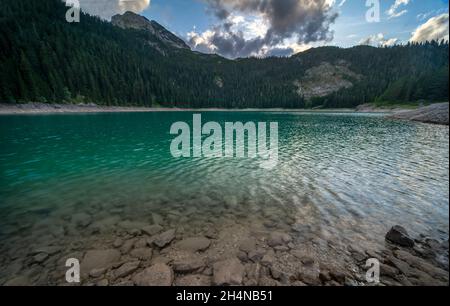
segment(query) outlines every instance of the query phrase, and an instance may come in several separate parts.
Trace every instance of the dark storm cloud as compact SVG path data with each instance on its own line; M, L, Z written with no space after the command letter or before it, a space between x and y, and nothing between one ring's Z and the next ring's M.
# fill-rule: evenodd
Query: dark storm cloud
M306 44L319 41L328 41L333 38L333 34L330 30L330 25L337 19L337 14L332 12L330 4L333 1L321 0L204 0L208 6L208 11L214 14L222 22L211 30L215 33L209 36L208 40L199 42L195 37L191 37L191 43L195 46L200 45L200 48L209 48L220 54L231 57L242 57L257 53L264 47L268 50L274 48L285 40L295 37L298 44ZM262 37L246 40L242 32L233 31L233 25L229 18L233 13L246 15L261 16L269 26L267 33Z

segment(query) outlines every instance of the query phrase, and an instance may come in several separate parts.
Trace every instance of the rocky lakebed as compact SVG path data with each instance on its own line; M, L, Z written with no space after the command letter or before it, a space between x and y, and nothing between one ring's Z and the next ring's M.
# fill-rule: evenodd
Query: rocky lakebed
M439 241L422 236L412 239L401 226L394 226L386 235L385 247L377 250L365 250L351 244L342 249L330 241L319 243L313 239L301 239L301 232L277 228L275 224L266 221L259 229L251 229L244 223L225 218L220 227L204 224L187 228L176 225L181 216L177 210L166 216L152 213L149 222L121 220L118 215L102 218L102 213L92 209L91 214L83 212L69 216L60 216L59 222L47 219L32 224L24 224L15 232L9 232L3 226L0 263L0 285L27 285L144 286L201 286L224 285L265 286L356 286L377 285L366 283L366 260L373 257L380 261L380 285L391 286L449 285L448 260L449 241ZM77 284L67 284L65 277L67 269L65 265L68 258L78 259L81 264L81 282ZM122 209L118 208L110 213L120 214Z

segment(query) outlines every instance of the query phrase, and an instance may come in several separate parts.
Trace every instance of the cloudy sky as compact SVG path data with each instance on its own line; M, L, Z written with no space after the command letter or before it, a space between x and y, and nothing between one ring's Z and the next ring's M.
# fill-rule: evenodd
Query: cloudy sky
M386 45L431 39L448 39L448 0L80 0L83 9L107 19L113 14L131 10L157 21L185 40L195 49L202 52L217 53L231 58L251 56L288 55L316 46L333 45L348 47L361 44ZM366 6L366 2L375 4L375 9L379 5L379 22L368 22L367 15L370 7Z

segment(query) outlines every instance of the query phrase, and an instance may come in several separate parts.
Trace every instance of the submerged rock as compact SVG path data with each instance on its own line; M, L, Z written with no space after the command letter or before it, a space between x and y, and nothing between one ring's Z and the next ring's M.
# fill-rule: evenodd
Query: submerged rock
M130 253L131 256L142 260L151 260L153 254L152 249L144 247L145 248L141 248L133 249Z
M163 229L163 227L158 224L153 224L155 225L150 225L142 227L141 229L143 233L149 235L147 236L152 236L157 234L161 232Z
M161 263L157 263L148 268L141 272L135 275L132 279L134 283L139 286L171 286L173 282L174 278L174 274L171 268L165 264Z
M175 238L175 233L176 233L175 229L172 229L162 233L156 237L156 238L153 242L155 245L161 248L165 247L166 246L172 242Z
M140 262L139 261L135 261L133 262L129 262L125 263L119 267L119 268L114 271L114 276L116 279L125 277L133 273L139 268L140 264Z
M211 277L204 275L185 275L187 276L182 276L177 278L175 282L176 287L177 286L211 286Z
M93 250L87 251L82 261L81 266L81 270L83 274L89 273L91 270L96 269L108 268L114 263L119 261L121 255L119 251L114 249L110 249L106 250Z
M388 233L386 235L386 239L391 242L398 245L412 248L414 245L414 239L410 238L406 230L402 227L398 225L392 227Z
M274 232L272 233L271 233L269 238L268 241L268 245L272 247L282 246L287 244L291 242L292 240L291 236L285 233L278 232Z
M210 244L211 244L210 240L204 237L193 237L191 238L187 238L180 241L175 245L176 247L177 248L181 250L195 252L200 251L204 251L209 248Z
M187 259L182 259L174 261L172 265L175 272L180 273L190 273L202 269L205 265L204 261L200 259L192 258L185 258Z
M243 281L245 274L245 268L237 258L232 258L227 260L216 262L213 266L213 283L220 286L227 285L241 285Z

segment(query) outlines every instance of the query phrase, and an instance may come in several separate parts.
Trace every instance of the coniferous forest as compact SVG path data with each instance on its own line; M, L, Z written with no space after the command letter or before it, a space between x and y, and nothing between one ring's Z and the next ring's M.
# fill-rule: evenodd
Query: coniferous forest
M433 102L448 101L448 42L431 42L380 48L361 46L345 49L334 47L317 48L285 58L252 58L231 60L215 55L202 54L185 49L178 49L162 44L150 33L145 31L122 29L98 18L83 14L80 23L68 23L65 19L67 8L60 0L1 0L0 8L0 103L42 102L47 103L94 103L102 105L131 105L136 106L256 108L354 107L368 102L404 103L420 101ZM303 78L307 70L324 63L346 62L349 68L358 78L348 78L354 86L340 89L325 96L306 98L297 90L295 83Z

